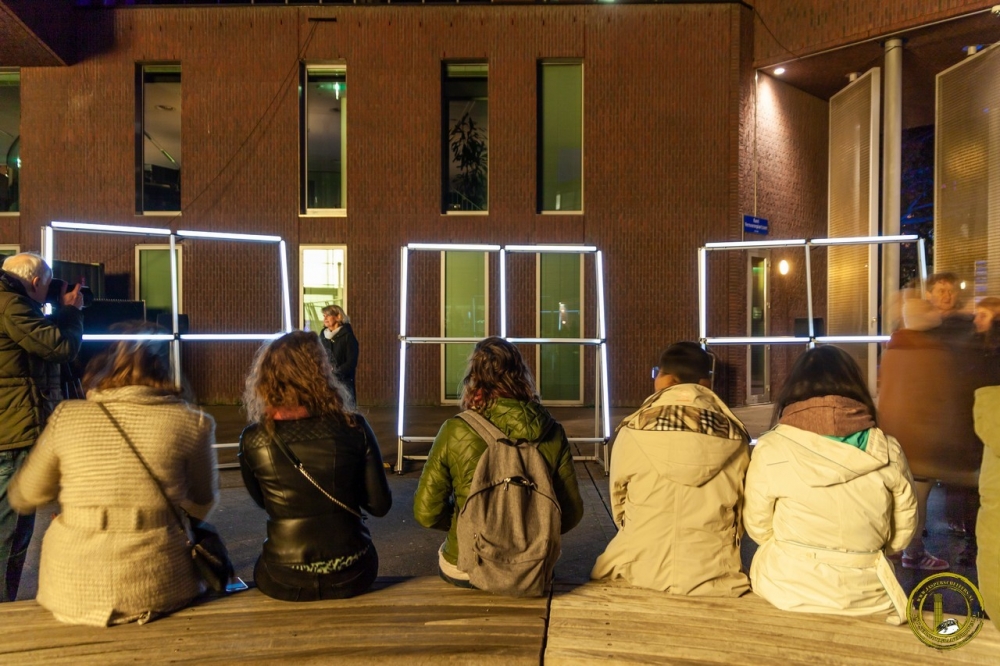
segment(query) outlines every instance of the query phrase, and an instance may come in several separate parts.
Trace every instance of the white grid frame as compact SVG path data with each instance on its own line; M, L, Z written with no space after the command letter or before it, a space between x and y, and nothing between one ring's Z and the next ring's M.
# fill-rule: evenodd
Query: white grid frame
M426 460L427 456L404 456L404 443L433 443L434 437L413 436L404 434L406 361L407 348L411 344L434 344L477 343L485 338L455 338L410 336L406 334L407 314L408 257L411 251L473 251L489 253L497 252L499 256L500 320L500 336L513 344L569 344L597 347L595 399L595 438L567 438L572 443L594 443L595 449L594 456L574 456L574 460L601 462L607 475L610 465L608 442L611 436L607 362L606 328L602 252L594 246L542 245L453 244L443 243L411 243L401 247L401 279L399 393L397 419L397 459L395 471L402 475L404 460ZM568 252L579 254L594 254L598 301L597 312L598 337L573 339L565 338L515 338L507 336L507 283L506 256L507 252L532 253Z
M148 236L169 239L171 265L172 330L171 334L135 335L83 335L84 341L95 340L107 341L120 340L158 340L171 342L171 359L174 382L179 388L181 382L180 341L261 341L274 339L293 330L291 315L286 242L281 237L260 235L187 230L172 232L168 229L54 221L42 228L42 256L51 266L54 259L54 237L55 231ZM229 241L274 243L278 245L282 285L282 318L285 330L277 333L243 334L180 334L178 315L179 293L179 273L177 263L176 242L177 238L192 238Z
M872 344L888 341L890 336L885 334L877 335L856 335L816 336L813 326L813 306L810 249L814 247L825 247L839 245L867 245L872 246L893 243L917 242L919 272L922 293L927 277L925 240L915 235L880 236L758 241L739 241L707 243L698 249L698 272L699 340L703 347L710 345L800 344L805 344L811 348L818 344L855 343L867 343ZM735 337L709 337L707 329L707 254L711 251L729 251L762 248L802 247L804 251L807 305L808 337L785 336ZM870 388L875 395L876 377L869 376Z

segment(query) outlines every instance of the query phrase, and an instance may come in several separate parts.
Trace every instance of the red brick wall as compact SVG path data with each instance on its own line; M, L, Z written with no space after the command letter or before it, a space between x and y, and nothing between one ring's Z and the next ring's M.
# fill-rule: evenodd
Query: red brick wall
M757 86L757 139L756 143L757 209L759 215L769 219L773 238L804 238L827 236L828 103L762 73ZM794 318L807 316L804 253L803 249L771 250L770 297L770 334L775 335L794 335ZM791 364L806 347L771 345L771 397L777 394ZM814 316L826 318L826 252L820 249L811 253ZM778 263L785 258L791 266L788 276L779 275ZM754 147L750 145L750 154L754 155Z
M362 348L358 382L361 403L390 403L396 400L398 370L399 246L409 241L594 243L605 252L612 403L634 405L649 392L648 368L668 342L697 336L696 248L707 241L737 237L745 184L739 180L749 66L747 11L736 5L518 6L514 7L183 8L91 12L114 17L114 43L91 40L85 23L78 30L84 52L96 54L71 67L25 69L22 78L22 212L19 223L0 225L0 240L37 248L39 226L52 219L278 234L289 240L292 282L298 277L297 243L345 243L348 247L349 307ZM295 69L299 51L314 29L305 60L346 60L351 87L347 218L298 218L298 118ZM447 58L486 58L490 64L490 216L440 215L440 62ZM536 59L580 57L585 71L585 214L542 217L535 212ZM183 216L179 219L134 216L134 66L143 61L181 61L183 73ZM184 296L193 331L231 330L258 331L276 327L276 267L261 247L186 242ZM239 394L254 344L185 344L186 367L203 401L234 400ZM436 256L412 254L409 334L439 334L439 264ZM58 235L57 257L105 262L108 274L132 271L132 238ZM439 393L439 356L434 348L412 349L408 402L435 402ZM527 269L514 306L533 325L534 282ZM726 304L731 261L721 268L712 283L713 302ZM711 327L730 332L734 314L717 306ZM588 283L588 327L594 311L593 285ZM310 23L308 17L337 17L337 23ZM499 324L495 298L492 321Z
M896 0L892 2L865 0L813 0L789 2L785 0L757 0L753 3L759 15L756 19L754 34L754 65L761 67L802 55L913 27L991 7L996 4L994 0Z

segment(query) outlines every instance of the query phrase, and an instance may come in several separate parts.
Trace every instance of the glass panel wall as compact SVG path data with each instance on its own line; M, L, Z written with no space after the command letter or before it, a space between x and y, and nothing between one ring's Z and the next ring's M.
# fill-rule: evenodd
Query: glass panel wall
M0 72L0 214L19 212L19 171L21 166L20 149L20 87L19 72Z
M301 111L302 117L302 198L301 213L314 213L326 211L342 211L346 209L347 177L346 160L347 136L346 67L341 65L307 65L305 69Z
M486 266L487 256L484 252L442 252L442 337L485 337L488 333L487 311L488 313ZM444 400L458 400L461 394L461 383L469 356L475 344L447 344L441 346L443 357L442 379Z
M137 213L180 212L181 205L181 65L166 65L146 65L138 67L139 79L138 91L139 95L137 126L141 128L137 141Z
M442 86L443 100L443 212L483 212L488 210L488 150L489 138L488 95L488 65L484 63L445 63Z
M545 212L578 212L583 210L583 63L539 62L539 167L539 210Z
M346 280L346 246L303 246L300 251L301 288L300 297L302 308L300 315L300 326L303 330L319 332L323 330L323 320L322 309L329 305L338 305L347 311Z
M136 298L145 302L147 321L156 322L159 315L171 315L172 309L170 255L169 245L138 245L136 249ZM182 247L176 247L178 278L178 302L182 312Z
M562 253L538 254L538 320L539 338L582 338L582 255ZM562 344L543 344L539 346L538 379L539 395L547 402L571 402L578 403L582 401L582 347Z

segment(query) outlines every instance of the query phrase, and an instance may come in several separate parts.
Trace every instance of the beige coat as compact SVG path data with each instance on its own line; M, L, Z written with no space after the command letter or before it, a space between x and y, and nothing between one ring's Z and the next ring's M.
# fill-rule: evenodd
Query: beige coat
M867 615L896 612L886 620L897 624L904 618L906 599L883 552L901 552L916 532L917 506L908 465L897 441L876 428L870 429L866 451L795 427L780 425L760 437L750 462L745 489L744 519L747 532L760 546L751 564L750 579L755 593L784 610L849 615Z
M653 395L636 413L626 419L617 436L612 453L610 475L612 511L618 532L593 567L592 578L623 578L631 585L683 595L737 597L749 590L748 578L741 570L739 542L743 532L739 514L743 482L749 460L748 439L742 424L712 391L695 384L680 384ZM662 417L670 406L690 409L692 428L680 430L653 429L665 425ZM709 418L720 425L719 432L695 432Z
M975 405L974 410L976 431L985 446L979 483L981 505L978 516L976 533L978 544L977 566L979 586L988 613L996 626L1000 627L1000 386L980 388L975 394Z
M100 392L90 391L87 400L65 401L58 406L26 462L11 482L8 498L16 511L29 512L57 499L60 511L46 531L42 545L37 601L63 622L101 626L137 620L143 621L185 605L204 589L191 561L190 548L151 478L96 402L104 403L129 435L174 502L198 517L205 517L217 499L218 486L214 455L214 420L176 397L162 396L149 387L133 386Z

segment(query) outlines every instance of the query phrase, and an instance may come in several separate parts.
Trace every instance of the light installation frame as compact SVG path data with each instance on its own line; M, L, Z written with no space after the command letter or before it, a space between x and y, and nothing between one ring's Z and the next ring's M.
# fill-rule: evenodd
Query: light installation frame
M169 229L60 221L52 221L49 225L42 227L42 256L51 267L54 260L54 236L56 231L124 235L168 237L170 246L172 329L170 334L129 335L123 334L84 334L83 341L147 340L152 341L169 341L171 345L171 368L175 385L179 388L181 383L180 342L211 341L258 341L271 340L294 329L291 322L290 285L288 276L287 243L279 236L187 230L173 232ZM178 238L247 242L272 243L278 245L282 288L282 305L281 314L284 324L282 332L274 333L226 334L181 334L179 330L179 300L178 267L176 261L176 242Z
M404 455L404 443L431 443L435 437L413 436L404 434L405 409L406 363L407 349L410 344L466 344L480 342L484 337L407 336L408 258L411 251L471 251L497 254L500 279L500 336L514 344L568 344L597 347L595 394L595 437L567 437L570 442L582 444L591 443L595 445L594 456L574 456L574 460L601 462L607 475L609 470L610 410L608 382L606 328L603 273L603 256L596 246L582 245L509 245L453 243L410 243L400 248L400 275L399 394L397 406L397 460L394 472L402 475L404 460L426 460L428 456ZM597 338L524 338L507 336L507 272L506 261L508 253L529 253L536 254L549 252L594 254L598 303Z
M698 269L699 340L703 347L711 345L804 344L811 348L817 344L862 343L874 344L887 341L889 336L884 334L854 335L816 336L814 328L811 265L811 248L850 245L881 245L893 243L917 242L919 275L922 293L925 289L927 277L926 244L924 239L914 234L897 235L758 241L732 241L708 243L698 249L697 259ZM707 329L707 253L713 251L738 251L750 249L784 248L801 247L804 251L804 267L806 283L808 336L709 337Z

